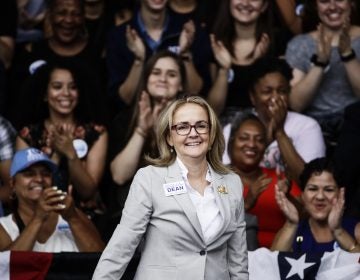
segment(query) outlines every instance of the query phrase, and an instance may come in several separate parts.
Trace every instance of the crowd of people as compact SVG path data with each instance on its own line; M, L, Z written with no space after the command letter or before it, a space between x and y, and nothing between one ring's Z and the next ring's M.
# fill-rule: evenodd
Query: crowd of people
M120 278L131 258L140 258L136 274L139 279L175 279L179 274L184 279L247 279L247 251L262 247L280 251L323 252L340 248L350 252L360 252L360 131L360 4L353 0L129 0L2 0L0 12L0 250L103 252L93 279Z

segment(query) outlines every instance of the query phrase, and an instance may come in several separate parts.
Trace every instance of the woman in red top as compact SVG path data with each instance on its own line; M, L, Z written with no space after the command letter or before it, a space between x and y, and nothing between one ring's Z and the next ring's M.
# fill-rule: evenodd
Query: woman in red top
M232 166L235 172L239 174L244 185L244 193L245 211L258 217L258 241L260 247L266 247L270 248L272 241L275 235L285 222L285 218L278 206L275 199L275 185L277 184L282 188L286 188L289 197L299 196L301 191L295 182L289 182L283 173L277 170L264 168L259 166L264 154L267 145L266 136L266 129L262 122L256 116L249 112L248 111L236 118L234 123L229 141L229 153Z

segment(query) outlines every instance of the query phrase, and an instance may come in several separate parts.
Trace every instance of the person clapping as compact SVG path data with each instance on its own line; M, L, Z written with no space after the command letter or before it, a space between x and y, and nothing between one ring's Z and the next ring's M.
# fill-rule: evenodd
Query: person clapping
M300 187L303 189L302 198L303 204L309 218L301 220L298 212L294 206L286 197L282 191L277 187L276 190L276 199L279 206L286 216L287 220L282 229L278 232L272 245L272 250L303 252L319 252L332 251L339 248L349 252L360 252L360 221L349 217L342 217L345 202L344 195L345 189L340 187L336 174L333 170L332 163L325 158L317 158L306 164L303 172L300 178L301 183Z
M49 159L44 153L34 148L28 148L16 152L10 168L11 184L13 191L14 208L13 213L5 217L0 218L0 251L9 250L14 250L48 252L60 252L64 251L73 252L91 252L102 251L104 245L99 234L92 223L80 210L75 207L74 202L71 195L72 187L68 187L68 192L64 192L52 185L52 174L57 168L56 164Z

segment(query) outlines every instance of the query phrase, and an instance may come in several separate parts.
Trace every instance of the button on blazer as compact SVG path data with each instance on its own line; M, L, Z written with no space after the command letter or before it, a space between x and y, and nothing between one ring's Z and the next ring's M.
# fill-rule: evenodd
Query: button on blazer
M239 176L233 173L223 175L216 172L210 168L216 201L223 219L222 227L216 236L205 242L199 220L194 206L188 193L177 194L166 196L163 185L169 183L183 181L179 167L176 161L168 167L160 167L150 166L140 169L136 174L133 181L126 201L121 220L101 257L93 275L93 279L120 279L142 238L144 238L140 261L134 280L223 280L248 279L248 267L244 213L244 206L242 194L243 188Z

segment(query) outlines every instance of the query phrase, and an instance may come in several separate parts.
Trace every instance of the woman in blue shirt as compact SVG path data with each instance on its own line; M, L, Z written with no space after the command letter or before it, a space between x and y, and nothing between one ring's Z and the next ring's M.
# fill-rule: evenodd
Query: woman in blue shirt
M303 204L308 216L306 220L300 220L299 213L292 203L287 199L285 194L276 187L276 199L279 206L287 218L287 220L282 228L277 234L272 245L272 250L287 251L314 252L319 252L332 251L340 247L342 249L349 252L360 252L360 222L355 219L348 217L342 217L345 202L344 195L344 188L340 188L337 178L330 161L324 158L318 158L307 163L300 177L300 186L303 190L302 197Z

